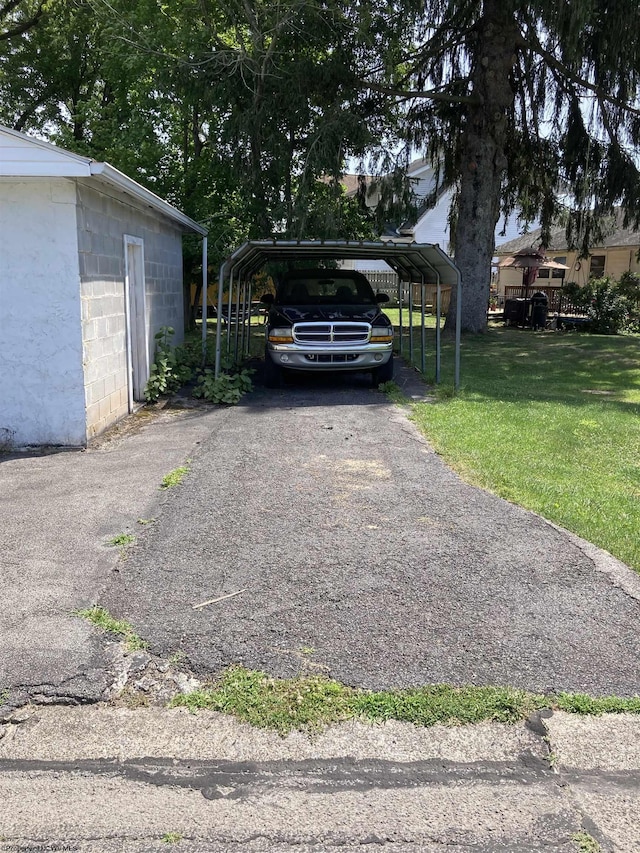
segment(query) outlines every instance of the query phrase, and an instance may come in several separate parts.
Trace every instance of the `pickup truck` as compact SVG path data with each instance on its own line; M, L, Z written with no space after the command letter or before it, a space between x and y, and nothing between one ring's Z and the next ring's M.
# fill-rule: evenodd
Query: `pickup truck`
M268 307L265 331L265 384L269 387L280 387L285 371L370 371L375 386L393 378L393 327L390 320L380 309L380 304L389 300L387 294L374 294L368 279L358 271L344 270L311 269L286 271L278 282L275 295L266 293L260 300Z

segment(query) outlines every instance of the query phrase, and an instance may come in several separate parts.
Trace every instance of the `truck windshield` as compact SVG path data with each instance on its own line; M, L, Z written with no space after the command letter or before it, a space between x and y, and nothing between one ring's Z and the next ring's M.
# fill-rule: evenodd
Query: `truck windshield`
M354 279L343 277L315 277L291 278L281 282L277 292L277 302L281 304L311 305L318 304L376 304L375 296L368 282L363 278Z

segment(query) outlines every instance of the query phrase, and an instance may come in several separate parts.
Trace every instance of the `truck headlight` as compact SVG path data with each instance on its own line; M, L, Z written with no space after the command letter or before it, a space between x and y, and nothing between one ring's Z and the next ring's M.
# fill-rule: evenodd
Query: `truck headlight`
M288 326L283 328L274 328L269 331L268 338L269 342L283 344L293 343L292 329Z
M374 326L371 333L370 342L375 343L389 343L393 341L393 328L390 326Z

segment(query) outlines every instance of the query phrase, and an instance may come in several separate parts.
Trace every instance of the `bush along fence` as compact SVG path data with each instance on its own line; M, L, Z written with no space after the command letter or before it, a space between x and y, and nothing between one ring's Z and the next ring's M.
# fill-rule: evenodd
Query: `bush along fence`
M252 388L251 376L253 372L234 363L231 357L223 358L222 367L223 372L216 378L212 367L215 357L213 341L207 341L207 348L203 368L202 345L200 341L186 342L177 346L171 345L175 331L172 327L166 326L161 328L155 336L156 345L155 358L144 394L146 402L155 402L162 396L170 395L186 384L195 380L192 393L194 397L201 398L213 403L231 405L237 404L243 395Z
M636 333L640 332L640 274L625 272L618 281L608 277L590 279L583 287L573 283L564 284L563 295L574 307L576 311L587 318L586 330L600 334L616 334L623 331Z

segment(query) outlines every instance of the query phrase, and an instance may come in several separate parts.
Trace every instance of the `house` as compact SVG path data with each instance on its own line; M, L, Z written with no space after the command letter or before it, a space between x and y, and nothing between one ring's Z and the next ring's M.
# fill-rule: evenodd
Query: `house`
M111 166L72 153L0 125L0 448L40 445L81 446L132 410L143 395L154 353L154 334L163 326L173 326L179 343L183 333L182 235L188 231L205 237L207 230Z
M417 213L414 220L405 222L389 230L387 236L406 236L418 243L438 244L446 253L452 251L452 237L450 231L449 216L455 189L438 190L436 171L430 161L421 158L413 161L408 168L408 172L417 206ZM395 276L384 262L361 261L352 263L352 267L360 270L368 276L374 285L384 289L385 280L389 282L392 290ZM516 214L512 214L508 219L501 218L496 227L496 243L506 239L513 239L522 232L522 226ZM375 208L379 198L374 179L366 178L372 181L372 190L367 197L367 207ZM345 175L342 179L348 194L356 194L355 176ZM419 297L419 288L415 287L414 301L418 304Z
M605 275L617 280L625 271L640 272L640 262L638 255L640 248L640 232L623 225L623 212L619 211L611 219L601 244L592 248L587 258L581 257L579 249L568 249L565 228L560 226L553 228L546 246L541 247L541 228L520 237L500 244L496 251L499 261L496 285L499 299L518 295L523 281L523 269L499 266L503 260L531 247L540 247L549 259L568 268L539 269L535 282L536 288L545 289L560 288L563 283L573 282L582 286L592 277L599 278Z

